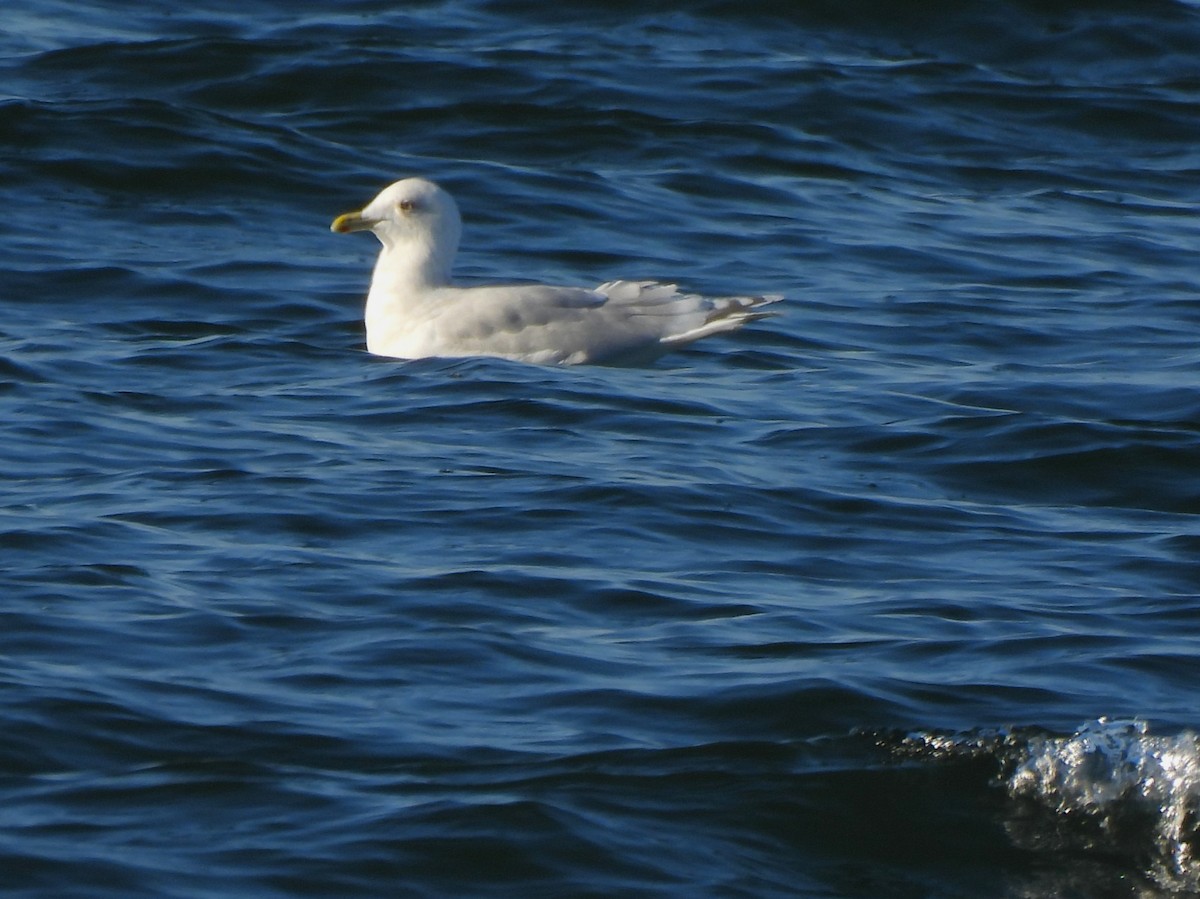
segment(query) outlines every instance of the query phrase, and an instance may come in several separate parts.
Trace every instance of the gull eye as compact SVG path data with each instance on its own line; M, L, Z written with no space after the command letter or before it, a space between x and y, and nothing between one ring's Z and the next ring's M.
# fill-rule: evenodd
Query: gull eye
M403 213L411 213L416 208L416 204L411 199L403 199L397 202L397 208Z

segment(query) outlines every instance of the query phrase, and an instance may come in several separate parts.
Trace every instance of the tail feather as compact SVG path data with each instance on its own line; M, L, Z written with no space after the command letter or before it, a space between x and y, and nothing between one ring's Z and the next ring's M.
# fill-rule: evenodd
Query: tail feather
M783 300L781 295L708 297L697 294L681 292L675 284L650 281L611 281L598 286L593 293L603 297L605 302L621 308L630 318L644 322L647 337L655 341L663 352L675 347L682 346L709 335L736 330L747 323L776 313L762 308Z
M776 310L768 310L761 308L779 302L784 298L780 295L764 295L749 297L729 297L715 298L709 301L715 304L701 324L679 333L665 336L659 341L667 347L678 347L710 335L737 330L747 323L778 314Z

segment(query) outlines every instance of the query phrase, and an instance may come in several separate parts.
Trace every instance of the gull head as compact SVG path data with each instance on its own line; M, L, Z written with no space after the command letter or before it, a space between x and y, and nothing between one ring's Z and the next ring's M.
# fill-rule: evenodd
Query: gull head
M330 229L338 234L371 230L384 246L380 261L391 256L395 265L410 270L413 275L431 283L447 283L461 233L461 218L456 204L452 197L435 183L421 178L408 178L389 185L361 210L340 215L331 224Z

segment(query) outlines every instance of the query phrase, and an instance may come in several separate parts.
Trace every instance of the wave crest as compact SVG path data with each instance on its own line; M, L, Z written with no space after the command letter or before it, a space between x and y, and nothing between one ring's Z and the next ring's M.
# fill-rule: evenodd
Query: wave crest
M954 760L993 758L998 764L996 781L1009 795L1004 826L1016 846L1035 852L1080 852L1120 859L1142 871L1148 878L1166 890L1192 892L1200 889L1200 737L1188 730L1173 736L1153 735L1145 721L1100 718L1065 736L1028 728L955 734L917 732L906 736L894 749L906 757Z

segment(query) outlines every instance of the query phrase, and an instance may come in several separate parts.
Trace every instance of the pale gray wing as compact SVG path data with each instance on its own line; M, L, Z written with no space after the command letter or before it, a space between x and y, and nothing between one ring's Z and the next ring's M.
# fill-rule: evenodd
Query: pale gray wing
M452 300L438 309L434 326L440 330L440 341L455 346L459 355L490 354L537 362L590 362L649 357L711 334L734 329L765 314L759 307L778 301L778 297L732 297L712 298L680 292L675 285L655 282L612 281L594 289L529 285L456 289Z

